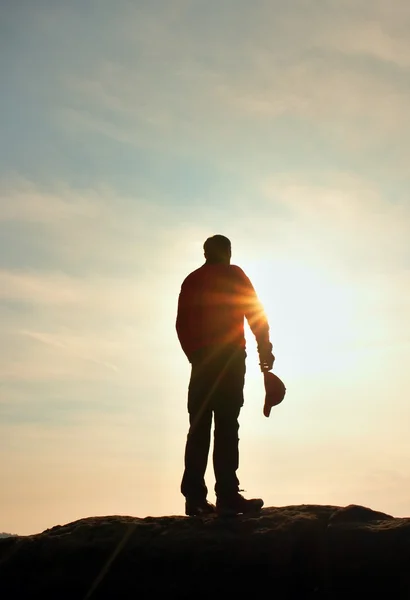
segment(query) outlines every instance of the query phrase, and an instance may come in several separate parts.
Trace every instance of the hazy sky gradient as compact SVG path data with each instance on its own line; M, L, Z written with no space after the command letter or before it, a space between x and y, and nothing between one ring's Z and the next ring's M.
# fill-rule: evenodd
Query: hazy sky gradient
M179 489L187 429L186 394L190 369L174 332L177 301L182 278L203 263L202 245L207 236L220 232L233 240L233 260L250 276L269 315L276 360L275 369L288 386L285 402L263 418L263 388L252 335L248 335L246 398L241 417L240 480L248 495L261 495L268 506L305 503L362 504L400 516L410 515L409 369L410 329L410 174L410 6L406 0L327 0L323 2L264 0L140 0L52 2L4 1L0 10L0 126L0 440L1 458L0 530L26 534L87 516L101 514L159 515L184 513ZM213 473L209 470L208 487L213 490Z

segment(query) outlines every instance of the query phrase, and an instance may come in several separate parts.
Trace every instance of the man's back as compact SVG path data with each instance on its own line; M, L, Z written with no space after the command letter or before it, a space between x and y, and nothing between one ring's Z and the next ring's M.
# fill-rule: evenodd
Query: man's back
M211 346L220 345L233 345L244 348L245 344L244 327L244 316L248 319L249 324L257 339L268 335L268 326L267 321L252 284L241 268L235 265L206 263L190 274L183 282L178 304L178 311L176 327L181 346L189 359L195 351Z

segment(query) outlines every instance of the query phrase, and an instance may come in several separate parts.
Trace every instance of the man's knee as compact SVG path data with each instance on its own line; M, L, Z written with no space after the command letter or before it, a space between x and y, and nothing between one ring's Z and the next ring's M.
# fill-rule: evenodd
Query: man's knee
M212 411L194 411L190 413L190 426L188 434L188 439L192 438L201 439L205 439L210 436L210 432L212 423Z
M224 438L229 438L229 440L236 439L238 438L239 425L238 418L240 408L239 410L215 412L215 424L214 433L215 437L220 436Z

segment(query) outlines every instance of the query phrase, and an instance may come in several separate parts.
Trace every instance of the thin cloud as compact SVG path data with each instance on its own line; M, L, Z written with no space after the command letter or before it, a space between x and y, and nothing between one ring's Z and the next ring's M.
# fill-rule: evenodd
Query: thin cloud
M25 226L24 239L17 237L13 242L13 250L18 249L20 241L31 244L34 255L40 240L43 254L43 264L47 269L47 252L50 259L50 268L87 273L93 268L95 274L113 274L119 270L137 273L142 267L147 274L147 255L136 248L157 248L156 252L150 254L150 264L157 263L171 255L173 242L178 238L178 231L182 226L178 224L179 214L173 208L147 198L122 194L108 187L100 186L95 189L73 189L66 184L57 182L44 187L16 178L13 182L0 182L0 200L4 205L1 227L7 228L9 223ZM24 284L21 277L16 273L11 284L31 285L29 273ZM67 288L64 273L61 277L62 291ZM3 294L8 295L7 286L3 286ZM168 244L167 251L163 250L163 244ZM53 296L64 293L56 290Z
M149 305L148 290L145 282L132 279L113 277L96 276L92 277L75 277L62 273L45 271L39 272L6 271L2 270L0 274L0 298L7 300L12 300L32 305L39 305L48 308L52 306L56 308L63 307L74 309L79 307L91 311L100 309L107 313L118 312L129 317L147 309Z
M52 193L37 188L30 182L19 177L14 180L0 183L0 204L2 208L0 212L0 222L14 221L32 223L54 224L82 218L93 219L99 216L101 208L96 199L96 194L93 198L70 194L68 189L60 186L60 193Z
M67 332L61 334L55 334L38 331L23 331L19 334L40 342L43 344L72 355L84 360L89 361L102 366L117 373L119 369L115 364L99 359L95 355L97 350L98 354L111 353L118 353L120 343L104 339L100 336L95 338L88 336L84 340L84 337Z
M388 34L376 9L371 22L363 11L351 8L347 13L331 10L314 13L280 11L270 25L271 33L269 39L261 35L255 38L256 28L251 27L245 60L241 60L241 48L236 63L216 61L209 47L201 60L197 59L198 46L195 38L184 36L178 38L179 24L173 24L176 29L164 33L161 43L176 55L171 69L148 53L146 61L136 67L127 63L103 62L94 70L92 79L71 76L63 80L66 96L72 102L59 111L59 120L67 131L77 129L77 136L94 130L118 142L175 153L202 153L212 150L223 164L230 163L225 157L227 149L238 156L238 133L247 138L250 151L258 154L275 145L274 137L266 137L257 131L258 124L266 120L273 127L278 119L291 117L305 120L317 129L315 133L357 155L365 148L370 150L376 145L397 144L400 138L401 154L410 155L410 147L403 138L410 92L402 76L350 58L372 56L403 66L403 57L409 57L409 43L404 31L396 31L401 22L393 21ZM218 36L216 31L216 44L225 58L231 52L228 38ZM257 24L261 25L264 10L259 10Z
M316 174L310 173L308 177L298 176L284 176L271 179L262 184L261 189L265 196L281 206L288 217L301 233L305 232L313 243L315 236L320 247L326 246L329 253L356 256L356 265L359 260L365 261L366 269L375 269L378 273L383 267L390 270L393 261L398 269L403 268L407 265L410 209L404 199L398 199L394 202L386 198L378 187L364 179L341 173L330 173L324 176L317 173L321 183L313 183Z
M321 39L324 47L337 50L345 54L357 57L370 57L383 62L389 63L393 66L402 67L407 69L410 65L410 45L408 36L404 33L397 35L397 23L393 25L391 32L385 31L389 24L385 22L378 22L373 19L369 19L361 23L349 23L344 27L337 27L332 32L324 31L321 35ZM390 14L394 14L394 10L390 10Z

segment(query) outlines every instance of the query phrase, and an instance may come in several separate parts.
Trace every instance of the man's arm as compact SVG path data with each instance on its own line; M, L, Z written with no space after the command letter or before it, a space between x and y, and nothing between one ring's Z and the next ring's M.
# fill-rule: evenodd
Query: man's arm
M272 352L272 345L270 341L270 330L267 317L263 307L250 280L241 269L242 289L241 294L244 304L244 313L251 330L255 337L257 343L257 347L260 360L260 366L262 371L268 371L272 368L275 358Z
M181 346L189 361L191 361L190 357L192 352L191 345L192 347L193 323L193 304L192 291L190 288L189 283L185 280L182 285L178 301L178 305L176 323L176 329L179 341Z

